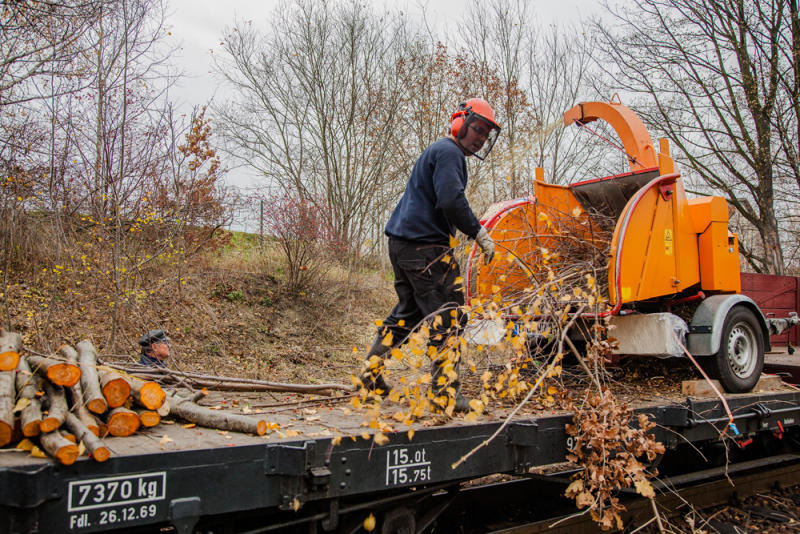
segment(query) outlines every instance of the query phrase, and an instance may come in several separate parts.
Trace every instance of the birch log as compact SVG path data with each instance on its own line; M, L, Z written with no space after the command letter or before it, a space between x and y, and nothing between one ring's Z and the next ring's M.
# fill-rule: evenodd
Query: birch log
M107 422L108 433L114 436L129 436L135 433L138 429L141 423L138 415L132 410L123 407L119 407L110 411Z
M160 423L161 417L157 411L143 410L135 410L141 422L142 426L149 428L156 426Z
M170 394L167 399L170 404L170 413L188 421L207 427L218 429L235 431L260 435L265 435L267 428L267 424L265 420L242 415L212 410L198 405L186 399L174 394Z
M20 358L19 354L22 344L22 338L20 334L0 328L0 371L10 371L16 369Z
M76 436L79 441L82 441L94 460L98 462L104 462L110 457L110 451L91 429L87 428L79 418L75 414L71 413L67 415L65 423L67 428Z
M158 410L162 405L166 398L166 394L158 383L150 381L144 381L136 379L131 379L131 390L134 400L141 405L149 410Z
M79 447L65 438L60 431L56 430L55 431L41 434L39 439L43 449L52 457L56 458L59 462L65 465L70 465L75 462L79 454Z
M117 373L107 368L99 368L98 373L102 392L109 408L114 408L124 405L131 392L131 387L127 380Z
M80 380L77 383L67 389L67 394L70 405L70 410L95 436L99 436L99 427L98 423L86 406ZM78 366L78 355L74 348L68 345L64 345L59 348L59 353L70 363Z
M63 424L68 412L68 407L64 390L62 387L43 381L43 385L47 402L48 412L41 422L41 431L47 433L55 431Z
M36 382L38 380L32 372L26 358L22 357L19 361L17 368L16 383L17 395L18 399L27 399L27 404L22 409L20 415L20 419L22 431L25 437L31 437L39 435L42 418L41 403L36 394L37 390Z
M76 366L72 364L50 358L31 355L27 357L30 365L33 370L40 373L54 384L68 387L74 385L81 377L81 370Z
M97 368L97 356L95 348L89 340L83 340L76 345L81 374L81 386L83 391L85 404L90 411L96 414L103 414L107 409L107 404L102 392L100 385Z
M0 446L4 446L10 442L14 433L15 419L14 415L15 383L15 372L11 371L0 372Z

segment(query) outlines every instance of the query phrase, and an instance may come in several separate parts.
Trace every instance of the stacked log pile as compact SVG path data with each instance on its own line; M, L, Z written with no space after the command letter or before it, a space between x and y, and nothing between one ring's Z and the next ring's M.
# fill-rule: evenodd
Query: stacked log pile
M189 422L222 430L231 430L262 435L268 430L266 420L210 410L174 393L168 393L156 382L141 379L109 367L98 365L97 351L90 341L84 339L74 347L64 345L52 356L21 355L22 339L20 334L0 329L0 448L14 442L18 448L31 451L34 456L44 456L43 451L63 464L70 465L85 452L95 461L104 462L111 456L111 450L102 439L107 436L123 437L132 435L141 429L155 427L171 413Z

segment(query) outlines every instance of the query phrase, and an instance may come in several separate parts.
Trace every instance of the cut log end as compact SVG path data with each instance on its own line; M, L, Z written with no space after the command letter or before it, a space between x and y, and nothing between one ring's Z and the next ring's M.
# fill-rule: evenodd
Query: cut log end
M122 408L118 408L110 414L107 424L109 435L122 437L129 436L135 433L141 424L138 416L135 412Z
M102 392L110 408L115 408L123 405L130 395L130 386L126 380L122 378L118 378L107 381L102 388Z
M69 465L73 464L79 455L79 447L74 444L70 444L59 448L56 453L56 457L61 464L65 465Z
M75 462L80 453L78 445L70 442L57 430L51 433L42 434L40 438L40 443L42 447L50 456L55 458L61 463L65 465L70 465Z
M25 437L34 437L40 434L41 430L41 426L42 420L35 420L30 422L23 426L22 430Z
M166 398L166 394L157 382L147 382L142 385L139 391L139 401L143 406L149 410L158 410L164 402Z
M61 419L54 417L45 417L40 424L40 431L44 433L49 433L54 431L60 427L63 421Z
M77 383L80 380L81 374L80 368L75 365L67 363L58 363L60 364L51 365L47 370L47 377L52 383L63 386L70 387Z
M94 460L98 462L104 462L109 459L110 455L109 449L103 446L104 447L99 447L92 452L91 455Z
M0 353L0 371L10 371L16 369L19 363L20 357L17 351L7 351Z
M0 446L4 446L11 442L13 431L13 427L10 425L0 420Z
M266 434L267 429L267 425L266 421L262 420L259 420L256 427L257 433L257 435L262 436Z
M88 410L96 414L102 414L107 411L107 406L106 401L102 399L97 398L89 401L86 406L87 406Z
M161 417L158 412L154 411L144 411L138 414L142 425L143 426L148 428L156 426L160 423Z

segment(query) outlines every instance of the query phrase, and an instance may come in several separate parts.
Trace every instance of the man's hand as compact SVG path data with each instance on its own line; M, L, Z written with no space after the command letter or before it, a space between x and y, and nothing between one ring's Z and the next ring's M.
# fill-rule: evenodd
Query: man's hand
M482 227L478 234L476 235L475 239L478 245L480 246L485 258L485 264L488 265L492 261L495 251L495 244L485 227Z

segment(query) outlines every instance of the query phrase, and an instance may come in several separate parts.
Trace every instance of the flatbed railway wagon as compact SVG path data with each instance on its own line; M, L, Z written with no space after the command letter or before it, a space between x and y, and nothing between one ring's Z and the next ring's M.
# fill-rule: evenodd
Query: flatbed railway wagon
M573 415L565 412L541 412L514 416L491 442L454 468L461 458L497 431L505 421L505 412L499 411L470 424L458 419L439 426L416 425L412 440L404 428L388 435L388 442L381 445L363 437L362 417L332 406L321 420L292 422L290 414L276 414L276 422L294 426L295 437L261 437L174 425L165 430L151 429L130 437L105 439L114 456L102 464L83 458L68 466L13 450L0 453L0 532L156 532L169 525L182 534L193 532L357 532L371 513L377 520L377 532L423 532L437 529L437 517L450 506L456 506L464 490L462 483L498 473L532 478L539 467L562 463L572 438L564 432ZM725 443L719 438L731 422L720 399L653 395L654 399L633 401L637 412L646 412L658 426L652 432L667 448L658 465L662 475L720 467L719 477L760 458L759 468L797 456L800 433L800 392L787 386L773 391L726 395L738 435L728 430ZM332 426L355 437L338 440L324 433ZM513 506L535 507L537 502L523 498Z

